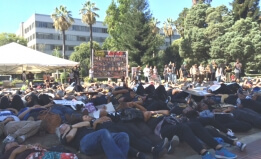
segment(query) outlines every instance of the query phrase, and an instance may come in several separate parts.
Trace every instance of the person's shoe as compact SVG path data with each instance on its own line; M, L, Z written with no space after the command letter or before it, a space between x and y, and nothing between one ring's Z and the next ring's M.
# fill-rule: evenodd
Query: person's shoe
M26 138L23 134L22 136L18 136L16 139L16 141L20 144L24 142Z
M237 142L237 146L242 153L245 149L246 147L246 144L244 143L239 142L238 144Z
M234 154L230 152L226 149L224 148L219 149L221 150L216 150L215 155L215 157L219 159L219 158L224 159L233 159L237 158L237 155Z
M232 131L233 130L228 129L227 135L228 139L229 137L230 139L236 141L234 140L238 140L238 139L234 134Z
M171 140L169 144L168 150L168 154L170 154L174 153L175 146L176 147L177 147L179 143L179 137L175 135L174 135Z
M207 152L203 157L202 155L202 159L217 159L209 152Z
M224 144L224 140L222 138L218 137L214 137L214 138L219 144L223 145Z
M7 135L9 136L5 136L7 137L1 142L6 143L7 143L15 141L15 138L11 135Z
M155 146L152 152L153 158L154 159L158 159L160 158L167 153L167 148L166 148L168 145L168 140L166 137L159 145Z

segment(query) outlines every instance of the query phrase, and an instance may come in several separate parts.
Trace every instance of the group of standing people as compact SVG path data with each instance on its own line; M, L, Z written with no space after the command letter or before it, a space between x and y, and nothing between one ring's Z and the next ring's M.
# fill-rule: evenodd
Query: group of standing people
M186 81L189 76L191 77L193 82L198 82L200 83L204 81L215 81L219 82L221 81L228 82L228 83L233 81L238 82L240 81L240 77L242 68L242 64L240 62L238 58L234 65L234 67L229 63L227 62L226 64L220 63L222 64L217 64L215 60L214 60L209 64L206 65L206 68L202 63L198 66L197 64L192 65L192 67L188 70L186 63L183 63L183 65L181 65L180 72L180 76ZM233 73L234 71L234 75Z
M177 69L175 63L171 63L170 61L169 65L165 65L163 72L164 82L168 82L174 84L177 82Z
M33 86L34 74L31 72L30 71L27 75L25 71L24 70L21 76L21 78L24 84L25 83L27 79L28 81L28 85L31 89Z
M154 76L157 77L158 75L158 71L156 66L152 67L151 65L149 68L149 64L148 66L147 64L143 70L145 83L148 83L149 82L149 78L154 77ZM139 65L136 69L137 70L133 72L133 79L138 80L136 81L141 81L142 69Z

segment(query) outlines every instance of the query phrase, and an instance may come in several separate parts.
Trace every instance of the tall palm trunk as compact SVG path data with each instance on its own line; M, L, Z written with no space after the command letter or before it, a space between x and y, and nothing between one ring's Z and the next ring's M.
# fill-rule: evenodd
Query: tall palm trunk
M170 45L171 46L172 41L172 37L170 36L169 35Z
M65 59L65 30L62 30L63 40L63 49L62 47L63 51L63 59Z
M92 24L90 24L90 67L92 67L92 49L93 45L92 40Z

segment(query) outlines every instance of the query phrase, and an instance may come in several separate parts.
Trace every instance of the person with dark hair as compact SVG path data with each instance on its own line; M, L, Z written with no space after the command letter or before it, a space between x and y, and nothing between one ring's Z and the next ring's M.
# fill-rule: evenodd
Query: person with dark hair
M1 96L0 103L0 109L5 109L10 107L10 102L8 97L7 96L3 96L2 98Z
M12 99L10 106L10 108L13 108L17 110L18 111L19 111L23 108L25 107L25 106L20 96L18 95L14 95L14 97Z
M34 74L31 72L30 72L27 74L28 84L30 87L31 88L33 88L33 86Z
M240 59L237 59L235 64L234 65L234 71L236 79L236 82L239 83L240 81L240 79L241 75L240 77L241 73L242 65L239 60Z
M231 82L231 76L232 68L231 64L227 62L225 68L225 70L226 82L229 83Z
M78 85L80 84L80 75L79 70L80 72L80 68L77 64L73 69L72 67L72 71L74 75L74 79L77 86Z
M21 76L21 78L23 82L24 83L25 83L27 79L26 75L27 76L25 71L24 70Z

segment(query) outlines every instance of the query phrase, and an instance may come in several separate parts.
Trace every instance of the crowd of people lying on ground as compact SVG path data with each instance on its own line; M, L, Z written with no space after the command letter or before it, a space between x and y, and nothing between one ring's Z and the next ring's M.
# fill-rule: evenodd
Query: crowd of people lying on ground
M4 94L4 89L1 95L0 104L0 135L5 137L2 143L2 154L1 158L43 158L47 156L55 158L77 158L76 154L67 151L48 149L39 144L23 145L24 141L30 137L36 135L45 135L45 133L56 133L62 145L69 146L82 153L89 156L97 155L103 153L109 159L126 159L130 157L141 159L147 158L150 152L154 159L160 158L166 153L175 155L174 148L181 142L185 142L197 153L204 159L225 158L232 159L238 156L225 148L225 143L236 147L241 151L245 150L246 144L240 142L234 134L234 132L246 132L253 128L261 128L261 91L259 87L253 86L252 82L248 80L242 86L236 83L215 83L208 86L208 91L212 95L204 96L196 96L189 93L190 89L194 89L194 85L187 83L182 88L173 88L169 86L139 83L130 87L125 83L121 86L114 84L109 84L95 83L85 88L79 85L73 86L57 85L55 89L49 89L45 90L36 88ZM114 110L108 110L108 103L112 104ZM209 149L215 149L214 155L209 152Z

